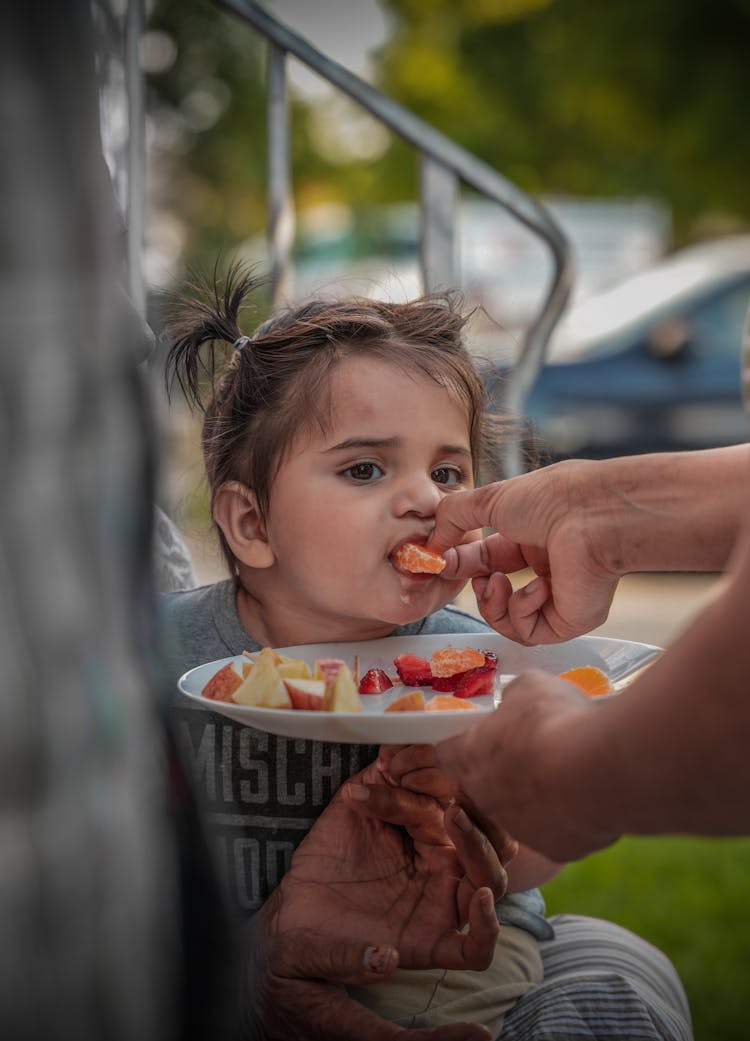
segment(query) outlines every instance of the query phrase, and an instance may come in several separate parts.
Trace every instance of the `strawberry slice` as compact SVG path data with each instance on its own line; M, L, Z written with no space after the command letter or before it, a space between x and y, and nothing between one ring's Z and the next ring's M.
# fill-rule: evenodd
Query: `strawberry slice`
M433 675L432 689L438 692L451 693L455 692L459 685L462 681L469 682L465 678L467 674L474 671L482 666L477 665L465 670L448 675ZM481 651L484 661L484 665L496 671L498 661L497 656L494 652L488 651ZM434 665L434 655L432 661Z
M452 693L456 688L461 679L466 675L466 671L446 676L434 676L432 682L432 689L438 692Z
M429 661L414 654L404 653L393 660L402 684L409 686L416 686L431 685L433 679Z
M379 668L370 668L364 675L359 685L359 693L363 695L378 694L393 687L393 683L383 669Z
M471 669L461 675L453 691L454 696L460 698L469 698L493 693L497 666L490 664Z

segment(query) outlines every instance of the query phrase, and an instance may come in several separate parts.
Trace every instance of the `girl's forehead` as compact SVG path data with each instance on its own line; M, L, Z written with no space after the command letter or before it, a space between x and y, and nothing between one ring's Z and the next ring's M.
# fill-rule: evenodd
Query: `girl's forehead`
M430 376L409 365L370 357L344 358L331 375L328 407L322 414L322 424L330 434L342 426L408 427L419 416L421 422L446 423L468 435L469 419L469 405L456 393L452 392Z
M370 356L348 356L339 361L322 383L310 388L307 407L285 454L287 460L308 452L325 453L342 443L373 442L394 439L401 443L419 442L424 445L451 444L471 448L470 407L458 392L450 390L430 376L410 365Z

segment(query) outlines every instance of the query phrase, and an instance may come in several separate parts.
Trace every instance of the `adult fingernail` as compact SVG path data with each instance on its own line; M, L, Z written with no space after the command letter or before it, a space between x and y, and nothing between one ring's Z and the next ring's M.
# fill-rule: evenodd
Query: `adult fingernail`
M455 815L454 820L457 826L465 833L471 833L473 826L471 820L463 809L459 809Z
M392 971L396 957L396 952L392 947L380 945L375 946L368 946L364 952L363 963L366 971L380 974L384 974Z
M474 592L477 599L482 600L486 598L489 583L489 579L485 577L475 577L473 584Z
M543 579L539 578L536 578L523 588L523 593L526 595L531 595L538 591L541 588Z
M370 795L370 791L369 787L360 784L356 782L350 782L347 786L347 790L351 798L357 801L365 801L369 799Z
M495 914L495 907L494 898L491 891L485 891L480 894L480 907L484 915L488 917L493 917Z
M504 839L500 855L501 863L505 863L511 860L517 855L519 847L518 841L508 836Z

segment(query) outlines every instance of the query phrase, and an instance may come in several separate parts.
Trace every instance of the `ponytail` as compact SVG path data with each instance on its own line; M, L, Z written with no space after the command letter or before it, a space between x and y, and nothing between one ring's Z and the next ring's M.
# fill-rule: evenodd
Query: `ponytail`
M171 343L165 366L165 386L170 401L175 382L179 384L190 406L205 412L201 390L202 377L207 376L213 390L217 365L217 345L241 347L250 339L243 335L239 326L239 313L246 298L264 284L265 279L257 277L237 261L230 266L222 285L215 267L212 280L196 278L187 290L195 295L180 294L173 297L174 302L165 332L165 339Z

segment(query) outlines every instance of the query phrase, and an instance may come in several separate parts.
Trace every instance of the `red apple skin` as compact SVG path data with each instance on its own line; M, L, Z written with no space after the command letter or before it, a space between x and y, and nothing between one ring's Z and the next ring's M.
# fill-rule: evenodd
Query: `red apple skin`
M289 679L284 681L294 710L317 711L322 711L325 691L325 680L293 680Z
M214 700L231 702L233 693L242 684L243 679L235 669L233 663L230 662L224 666L207 682L202 691L203 697Z

